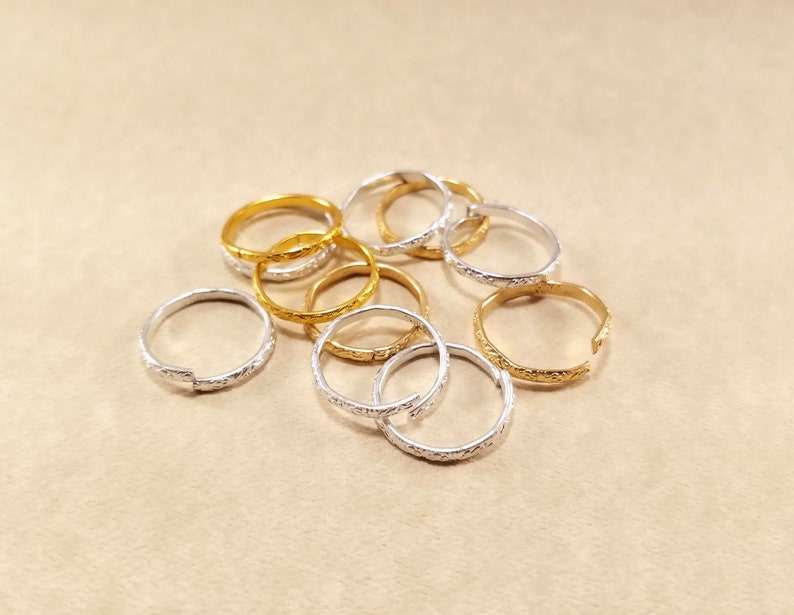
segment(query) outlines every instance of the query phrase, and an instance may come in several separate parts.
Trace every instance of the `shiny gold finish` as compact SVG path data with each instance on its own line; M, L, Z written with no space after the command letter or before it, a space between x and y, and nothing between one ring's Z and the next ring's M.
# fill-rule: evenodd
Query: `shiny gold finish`
M386 213L397 199L407 194L427 189L434 188L429 181L416 181L397 185L388 192L378 204L375 213L377 226L382 239L388 243L402 241L389 227L385 218ZM474 248L486 235L489 225L487 216L464 221L460 227L470 227L474 229L471 234L452 246L456 254L464 254ZM453 193L466 198L471 203L483 203L484 199L476 190L469 185L461 181L452 179L441 179L442 183ZM408 254L421 258L436 260L443 259L443 249L439 246L428 246L424 245L410 250Z
M267 263L263 262L257 263L253 277L253 284L256 295L260 303L273 315L279 318L300 324L310 324L327 322L341 315L361 307L373 294L377 286L379 279L378 267L373 254L368 248L359 242L345 235L337 235L332 238L332 243L339 247L358 252L362 256L369 271L369 280L363 289L353 298L337 306L319 311L299 311L286 308L275 303L264 293L263 282L260 276ZM272 249L274 253L286 253L304 245L317 243L324 237L323 233L302 232L292 235L274 245Z
M275 195L247 204L232 214L226 222L221 232L221 243L230 254L244 261L255 263L283 262L315 254L330 244L335 236L341 233L343 219L342 212L336 206L321 198L308 195L291 194L287 195ZM289 207L296 207L314 210L333 218L333 225L324 233L320 233L316 240L311 242L298 242L296 246L288 250L277 249L275 245L265 251L258 251L238 246L234 241L240 227L262 213L275 209Z
M410 331L395 342L387 346L370 349L365 349L346 346L335 341L328 342L325 346L325 350L338 357L362 362L381 361L389 358L401 350L409 346L422 332L422 326L414 325ZM371 270L369 264L359 263L349 263L333 270L314 283L308 290L303 307L305 311L311 310L318 293L339 281L359 275L369 275ZM429 318L429 309L427 297L422 286L413 278L398 268L386 264L378 263L377 267L381 279L388 278L402 285L410 291L419 302L419 314L425 318ZM305 324L305 330L315 342L321 333L317 326L313 324Z
M539 369L521 366L512 361L493 345L486 334L483 325L483 317L497 306L518 297L532 295L557 295L580 301L592 309L601 319L601 325L591 341L592 354L596 353L604 342L612 325L611 315L605 304L589 289L575 284L550 281L545 281L534 285L515 288L504 288L492 294L481 302L475 311L473 320L475 335L484 354L497 366L506 370L515 378L531 382L557 384L578 380L587 374L591 367L589 361L568 369Z

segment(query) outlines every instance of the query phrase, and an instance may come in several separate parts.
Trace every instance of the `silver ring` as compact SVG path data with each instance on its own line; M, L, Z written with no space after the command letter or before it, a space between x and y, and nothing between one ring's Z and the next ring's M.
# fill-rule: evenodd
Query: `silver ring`
M293 265L269 264L263 268L260 278L264 281L271 281L275 282L297 280L312 274L320 269L328 260L333 253L335 245L331 244L316 254L295 260ZM230 267L247 278L251 278L254 274L256 263L245 261L233 255L222 244L221 248L224 259ZM334 221L331 215L326 213L322 215L328 222L329 226L333 226ZM319 213L303 207L310 215Z
M490 203L474 203L467 206L467 215L447 226L443 234L441 243L445 261L462 275L483 284L496 287L518 287L531 285L544 281L558 265L560 260L560 244L552 230L540 220L527 213L512 207ZM541 269L527 273L509 275L488 272L477 268L463 261L460 257L452 248L450 238L455 229L466 220L484 216L501 216L523 224L528 224L540 228L548 239L552 254L550 260Z
M253 296L237 290L218 288L202 288L187 292L172 299L157 308L148 318L140 331L138 341L143 360L147 367L160 376L167 379L185 382L192 382L195 391L214 391L246 380L265 364L275 345L275 332L270 315L259 304ZM220 300L242 304L257 313L265 323L265 337L260 347L251 358L235 369L218 375L198 378L192 369L167 364L158 359L152 352L149 346L150 340L162 322L176 312L195 303Z
M341 316L330 323L316 341L312 352L311 367L317 387L325 396L332 405L351 413L374 418L389 416L406 411L414 418L430 408L446 382L449 359L449 354L442 338L436 329L423 317L402 307L382 305L365 306ZM338 393L329 386L320 368L320 359L326 343L332 334L339 328L374 315L394 316L413 325L422 327L433 340L425 344L436 351L439 357L439 366L437 378L427 393L421 397L418 393L414 393L395 402L382 404L380 399L373 404L364 404Z
M303 278L319 270L329 259L335 246L331 244L316 254L296 260L298 264L290 266L281 266L269 265L264 267L260 278L264 281L289 281ZM253 276L256 264L242 260L231 254L225 247L221 246L222 253L228 265L239 273L248 278Z
M352 191L340 208L344 212L359 197L372 192L385 184L396 183L408 183L418 181L427 181L440 192L443 198L443 212L429 227L419 233L397 242L373 244L356 238L360 242L368 246L377 256L388 256L405 253L412 249L428 243L446 224L451 216L453 205L450 192L440 179L433 175L422 171L392 171L368 178ZM354 237L345 225L343 229L344 234Z
M514 403L514 393L512 381L508 373L498 368L480 353L469 347L459 344L447 343L450 355L466 358L488 373L503 393L503 408L495 424L483 435L467 443L453 447L437 447L423 444L409 438L397 430L388 418L378 419L377 423L391 443L407 453L433 461L444 462L456 461L470 458L483 452L494 445L504 433L511 415ZM373 392L373 402L379 403L384 382L392 370L412 359L429 353L432 349L432 344L422 343L407 348L390 358L383 366L376 376Z

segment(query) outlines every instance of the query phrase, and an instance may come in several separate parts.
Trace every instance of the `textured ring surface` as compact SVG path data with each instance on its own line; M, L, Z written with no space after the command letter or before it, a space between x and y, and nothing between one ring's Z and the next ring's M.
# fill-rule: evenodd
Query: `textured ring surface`
M379 281L378 267L373 254L367 247L352 238L342 235L338 235L333 238L334 245L358 252L369 268L370 277L367 283L357 295L345 302L337 306L323 310L311 311L303 311L290 309L277 304L265 293L260 273L267 263L257 263L252 279L257 298L262 305L272 314L279 318L300 324L312 324L330 321L363 305L374 293ZM274 246L276 251L286 250L315 241L323 234L319 233L298 233L286 238Z
M467 216L462 218L447 226L444 232L441 243L444 253L444 260L463 276L470 278L482 284L498 287L515 287L531 285L544 280L559 265L560 255L560 245L553 231L539 219L527 213L512 207L488 203L474 203L467 208ZM532 272L517 274L502 274L489 272L475 267L463 261L453 248L450 239L455 230L468 219L477 218L484 215L493 216L501 216L523 224L539 228L545 235L550 245L552 254L551 258L542 268Z
M267 262L283 262L315 254L329 245L342 228L342 212L334 205L324 199L310 195L291 194L287 195L275 195L249 203L236 211L228 218L221 232L221 243L225 250L231 255L241 260L254 263ZM260 214L270 210L288 207L311 209L329 216L333 223L329 229L323 233L313 242L295 246L288 250L278 250L273 247L265 251L257 251L239 246L234 242L239 229Z
M231 289L215 288L202 288L187 292L172 299L157 308L146 321L139 334L138 341L143 360L148 368L163 378L185 382L192 382L195 391L214 391L241 382L247 379L263 366L271 354L275 345L275 331L270 316L250 294ZM257 313L262 319L265 325L265 334L262 344L252 357L235 369L218 375L198 378L191 368L175 366L162 362L152 353L149 344L152 337L162 322L176 312L195 303L218 300L239 303Z
M276 265L270 264L261 271L262 280L273 281L285 281L296 280L308 276L320 269L327 261L333 253L334 245L330 245L313 255L289 261L282 265ZM234 256L223 244L221 248L224 259L230 267L247 278L251 278L254 273L255 263ZM329 228L333 227L337 222L330 213L317 212L315 209L298 206L294 207L304 210L308 213L320 213L327 223Z
M599 328L591 340L591 349L593 354L597 353L607 336L612 326L611 314L603 301L587 288L575 284L552 281L545 281L535 285L521 288L502 289L492 294L481 302L476 308L473 321L475 335L484 354L499 367L506 370L515 378L527 381L550 384L559 384L580 379L590 371L591 366L589 361L568 369L541 369L522 366L511 360L491 342L484 329L483 320L484 316L498 306L517 297L533 295L557 295L581 301L593 310L602 319Z
M449 359L449 353L439 332L424 318L420 315L398 306L374 305L365 307L341 316L328 325L316 341L312 352L311 367L317 387L325 396L331 404L341 409L354 414L376 418L389 416L406 411L414 418L429 409L446 382ZM320 364L321 356L328 340L340 328L371 316L392 316L423 328L433 341L427 344L437 352L439 359L438 374L432 386L424 396L414 393L395 402L384 404L379 401L373 404L364 404L341 394L330 387L323 374Z
M353 190L341 206L342 212L347 212L354 202L370 194L381 187L392 184L405 184L413 182L427 182L441 193L443 199L441 215L424 230L403 240L383 244L365 242L378 256L387 256L405 253L417 247L427 243L444 228L451 215L453 205L449 191L442 181L435 176L422 171L392 171L368 178ZM345 234L350 235L349 230L346 225L344 229Z
M325 349L333 355L338 357L362 362L381 361L387 359L412 343L422 333L422 328L415 324L411 330L396 341L389 345L370 349L347 346L335 341L326 342ZM358 275L370 274L370 266L364 263L349 263L333 270L317 281L308 289L303 307L306 312L312 310L316 296L321 291L339 281ZM390 279L400 284L410 291L419 303L419 312L425 319L429 318L429 309L427 297L422 286L412 277L398 268L382 263L377 264L380 280L385 278ZM306 324L304 328L312 340L317 340L321 333L318 327L313 324Z
M511 415L514 404L514 389L509 375L505 370L499 369L474 349L460 344L447 343L450 355L467 359L485 371L502 390L503 398L503 408L493 426L485 433L479 437L462 445L451 447L439 447L422 444L402 434L387 417L376 421L388 440L406 453L433 461L442 462L456 461L470 458L487 450L495 445L504 433ZM388 360L377 374L373 391L373 401L379 404L384 383L390 372L411 359L427 354L432 351L432 345L425 343L409 347Z
M434 187L429 181L400 184L392 188L381 200L378 204L375 213L377 226L382 239L387 242L397 242L402 240L389 228L385 215L397 199L407 194L428 189ZM462 226L471 227L471 233L450 247L458 254L463 254L474 248L485 236L489 227L489 220L487 216L463 219ZM448 189L450 193L465 197L470 203L481 203L485 200L474 188L462 181L451 179L439 178ZM408 251L408 255L431 260L439 260L444 258L443 248L439 246L422 245Z

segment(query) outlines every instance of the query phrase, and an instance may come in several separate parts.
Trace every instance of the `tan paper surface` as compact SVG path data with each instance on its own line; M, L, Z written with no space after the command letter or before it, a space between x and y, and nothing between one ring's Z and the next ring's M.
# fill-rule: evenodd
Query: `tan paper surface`
M0 7L0 267L2 320L0 450L0 610L7 613L780 613L794 610L794 428L791 368L794 261L794 6L784 2L757 2L167 3L5 2ZM616 323L587 380L552 392L519 386L510 435L492 455L448 467L415 460L389 445L372 424L335 413L314 390L309 365L311 344L299 327L280 324L276 352L263 371L240 387L207 396L183 392L148 378L137 354L136 333L154 307L183 291L202 286L249 288L221 259L217 237L226 216L249 200L279 191L318 194L338 204L366 176L396 168L418 168L468 181L489 198L532 212L555 230L564 248L559 279L584 284L605 299ZM494 333L524 361L545 365L585 360L595 322L588 312L557 301L527 302L493 316ZM251 315L228 306L206 306L164 326L159 347L221 367L245 355L259 329ZM473 435L498 413L498 395L476 368L454 361L448 395L420 434L439 443ZM456 276L442 264L397 259L428 291L432 319L447 340L473 345L471 312L489 290ZM373 369L329 363L329 378L365 396ZM394 376L395 391L430 373L426 362ZM410 295L386 284L378 298L412 305ZM509 263L518 268L523 254L503 232ZM407 206L395 225L418 223Z

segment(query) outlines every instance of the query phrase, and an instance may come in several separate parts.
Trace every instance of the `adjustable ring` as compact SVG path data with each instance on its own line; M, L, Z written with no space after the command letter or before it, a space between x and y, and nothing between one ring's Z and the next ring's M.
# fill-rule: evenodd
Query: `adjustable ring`
M433 461L448 462L466 459L483 452L494 445L505 432L514 404L514 392L512 382L509 375L505 370L499 369L478 352L461 344L447 343L450 355L467 359L485 371L503 392L503 408L493 426L483 435L467 443L453 447L439 447L422 444L404 435L386 418L378 419L377 423L388 440L406 453ZM373 390L373 400L376 404L380 402L384 383L390 372L411 359L427 354L433 350L433 344L423 343L409 347L388 360L377 374Z
M388 242L397 242L401 239L389 228L385 215L388 210L398 198L407 194L428 189L434 187L429 181L398 184L388 192L378 204L375 213L377 226L382 239ZM450 247L458 254L463 254L474 248L486 235L490 223L486 216L476 218L465 218L462 225L473 227L472 233ZM481 203L485 200L473 187L459 180L439 178L451 193L465 197L471 203ZM408 255L431 260L438 260L443 259L443 249L438 246L421 245L408 251Z
M278 266L269 266L264 269L261 274L262 279L269 281L289 281L303 278L319 270L328 260L332 254L334 246L330 245L313 255L299 259L293 264ZM252 278L254 271L255 263L242 260L229 252L225 245L221 245L221 250L224 258L229 266L247 278ZM327 212L322 214L330 227L334 226L336 222L332 214ZM296 206L310 211L314 209Z
M221 233L221 244L230 255L242 260L253 263L268 262L283 262L315 254L330 244L335 236L341 233L342 225L342 213L336 206L321 198L309 195L292 194L272 196L247 204L232 214L225 223ZM315 242L298 245L287 251L276 250L272 247L264 252L238 246L234 241L241 226L263 212L286 207L298 207L312 209L328 216L332 222L330 228L325 233L319 233Z
M589 361L568 369L538 369L519 365L511 360L490 341L483 326L483 317L497 306L518 297L533 295L557 295L580 301L592 309L602 321L591 341L592 354L596 354L607 337L612 325L611 314L603 301L587 288L571 283L545 281L535 285L519 288L503 289L495 292L481 302L475 310L473 322L475 335L484 354L499 367L506 370L515 378L532 382L558 384L580 379L590 371L591 366Z
M363 362L380 361L388 358L411 344L420 334L422 330L420 326L414 325L411 330L395 342L387 346L370 349L365 349L347 346L335 341L326 342L325 350L338 357ZM308 289L304 304L304 310L308 311L312 309L317 293L341 280L358 275L370 273L370 266L362 263L349 263L333 270L317 281ZM429 309L427 297L422 286L411 276L399 269L383 263L377 263L380 279L387 278L397 282L409 290L419 302L419 313L425 318L429 318ZM305 330L312 340L317 340L321 333L318 327L313 324L305 324Z
M370 274L369 280L363 289L351 299L337 306L323 310L315 311L297 311L276 304L264 291L261 273L266 266L264 262L257 263L253 277L253 285L259 302L273 315L279 318L300 324L313 324L325 322L332 320L363 305L373 294L377 286L379 278L378 268L373 254L368 248L352 238L342 235L337 235L332 238L333 245L356 251L363 257ZM304 232L292 235L284 239L273 246L273 251L277 253L285 253L303 245L309 245L320 240L324 234L317 232Z
M163 378L192 383L195 391L211 391L220 389L246 380L264 365L273 351L275 343L275 331L270 316L251 295L237 290L218 288L202 288L187 292L172 299L157 308L146 321L139 334L139 348L146 366ZM192 368L174 366L163 362L154 355L149 347L150 339L163 321L176 312L196 303L217 300L222 300L241 304L257 313L262 319L265 325L265 335L262 344L252 357L235 369L215 376L197 378Z
M509 206L486 203L475 203L468 206L466 216L447 226L444 232L441 243L445 261L462 275L483 284L498 287L517 287L535 284L544 280L558 266L560 258L560 245L553 231L537 218L527 213ZM531 272L513 275L493 273L479 269L463 261L455 252L450 242L450 238L453 232L465 221L472 218L477 219L483 215L502 216L524 224L528 224L539 228L545 235L550 245L552 254L551 258L541 269Z
M316 341L312 352L311 365L316 385L332 405L357 415L372 417L385 417L406 411L414 418L430 408L446 382L448 368L449 356L446 345L438 331L423 317L402 307L381 305L373 305L364 307L341 316L328 325ZM393 316L422 328L434 340L426 345L435 349L439 357L439 365L438 374L434 383L424 396L414 393L395 402L384 404L379 400L373 404L364 404L338 393L329 386L321 370L320 358L328 340L338 329L373 315L378 316Z
M442 229L449 219L452 211L452 203L449 190L436 176L420 171L393 171L368 178L352 191L340 208L344 213L357 198L366 196L385 184L395 183L404 184L412 182L426 182L441 193L443 200L443 207L442 214L429 226L424 230L406 239L389 243L377 244L365 242L376 255L383 256L388 256L405 253L416 247L426 244ZM345 234L350 235L345 225L344 230Z

